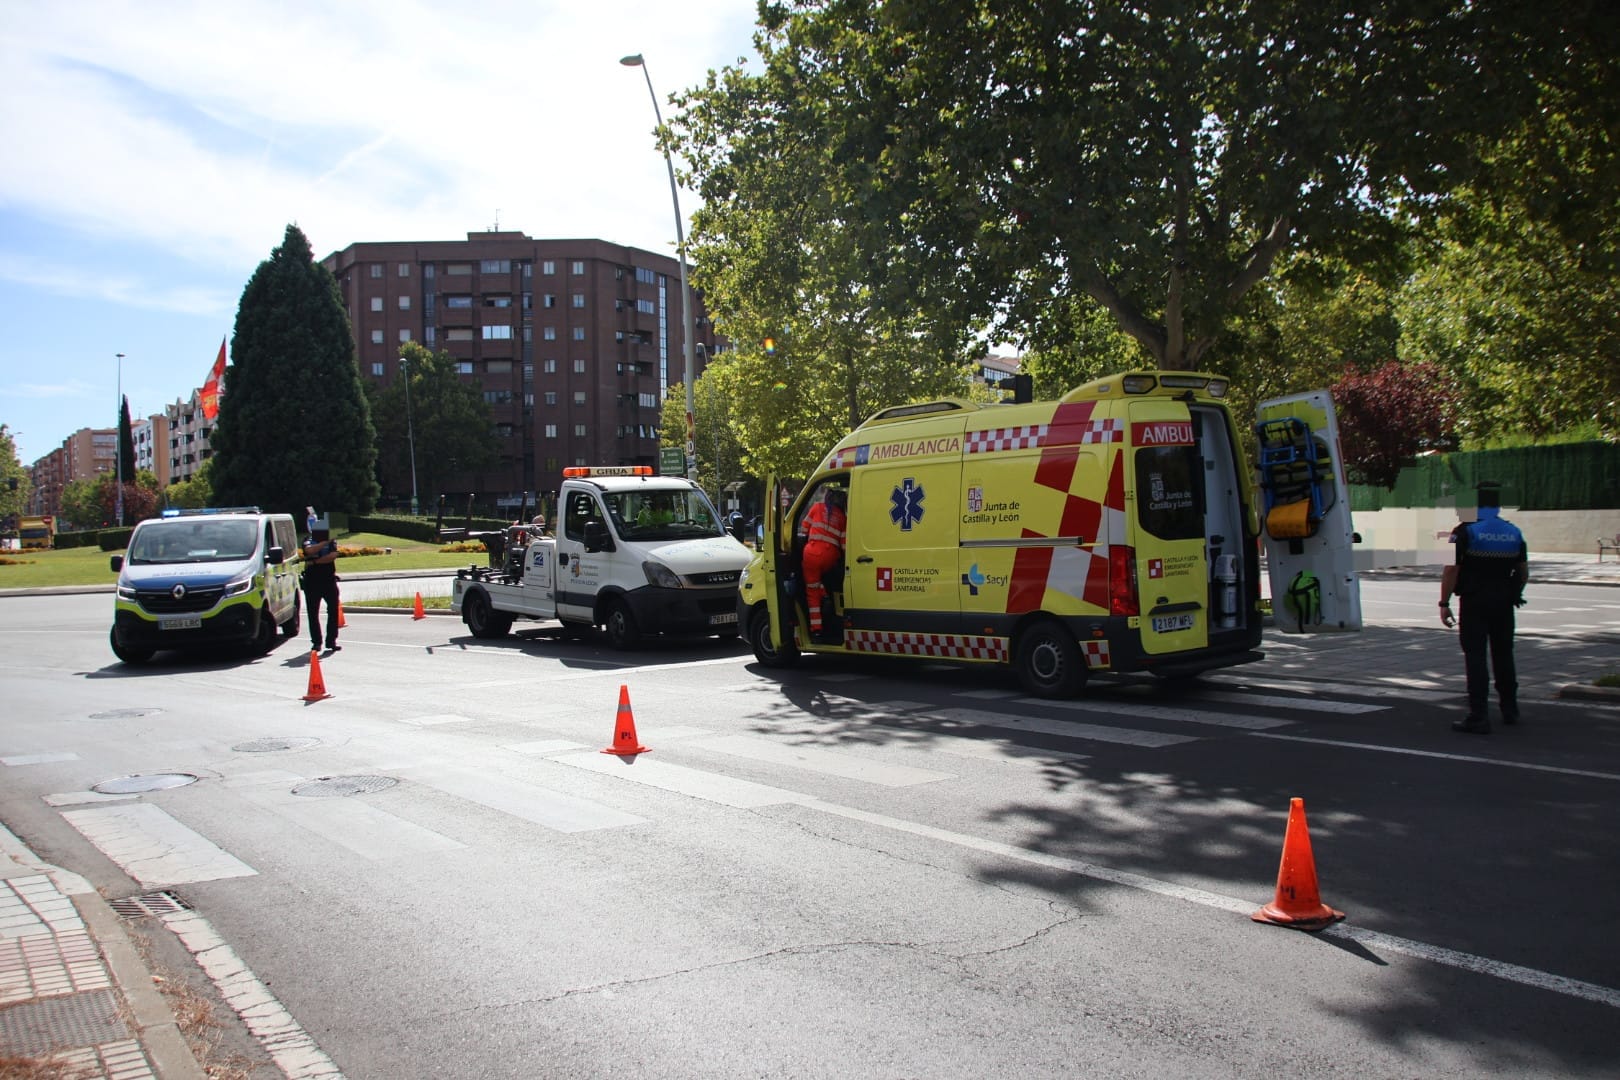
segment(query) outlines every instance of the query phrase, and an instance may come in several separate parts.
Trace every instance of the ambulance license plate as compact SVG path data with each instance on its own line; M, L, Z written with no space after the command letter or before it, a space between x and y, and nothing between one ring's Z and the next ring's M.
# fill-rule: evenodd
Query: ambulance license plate
M737 615L735 611L721 614L711 615L709 621L711 625L725 625L737 623Z
M177 630L200 629L202 625L201 616L184 616L171 618L159 619L160 630Z
M1176 615L1153 617L1152 622L1152 628L1154 632L1159 633L1193 629L1194 623L1194 615L1190 613Z

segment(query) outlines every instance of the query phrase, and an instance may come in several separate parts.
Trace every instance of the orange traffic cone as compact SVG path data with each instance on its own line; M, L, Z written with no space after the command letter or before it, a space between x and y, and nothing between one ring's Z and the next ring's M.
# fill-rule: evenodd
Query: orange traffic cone
M348 627L341 602L337 604L337 625L340 629Z
M318 653L313 650L310 652L308 689L302 700L309 702L318 701L332 696L326 690L320 667Z
M420 620L425 618L425 612L420 592L416 592L415 596L412 620Z
M629 698L627 686L621 684L617 714L616 726L613 745L601 750L601 753L622 756L632 756L651 751L648 747L642 746L639 742Z
M1303 800L1295 796L1291 801L1281 862L1273 901L1251 915L1252 920L1310 931L1318 931L1346 917L1344 913L1326 905L1321 901L1307 825Z

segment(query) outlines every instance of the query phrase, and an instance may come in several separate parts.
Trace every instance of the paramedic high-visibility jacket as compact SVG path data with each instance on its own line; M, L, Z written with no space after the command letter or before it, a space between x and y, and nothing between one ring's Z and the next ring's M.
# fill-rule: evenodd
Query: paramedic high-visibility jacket
M802 561L811 634L820 634L823 628L822 605L826 597L826 589L822 582L823 574L833 567L841 556L844 545L847 516L842 506L843 491L829 491L827 499L814 505L805 517L806 541Z

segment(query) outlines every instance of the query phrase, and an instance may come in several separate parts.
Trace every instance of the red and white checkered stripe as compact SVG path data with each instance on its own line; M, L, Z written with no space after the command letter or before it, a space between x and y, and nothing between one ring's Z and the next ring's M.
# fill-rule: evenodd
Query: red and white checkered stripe
M1123 442L1125 428L1125 420L1116 418L1090 421L1078 440L1082 444Z
M821 467L826 470L850 468L856 463L858 447L848 447L830 454Z
M853 651L901 655L925 656L1005 662L1007 658L1007 639L994 637L864 631L852 630L847 633L845 639L846 646Z
M1088 669L1104 669L1111 666L1109 648L1109 643L1105 640L1098 641L1083 641L1079 643L1081 647Z
M965 453L973 453L1025 449L1037 446L1049 429L1049 425L1028 425L1011 428L1001 428L967 432L965 438Z

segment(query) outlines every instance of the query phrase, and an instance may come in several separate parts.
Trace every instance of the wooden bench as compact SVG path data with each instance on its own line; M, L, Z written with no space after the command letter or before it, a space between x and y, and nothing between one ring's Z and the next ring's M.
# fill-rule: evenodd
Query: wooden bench
M1601 563L1605 551L1613 551L1620 552L1620 534L1612 538L1599 537L1597 540L1598 548L1598 561Z

